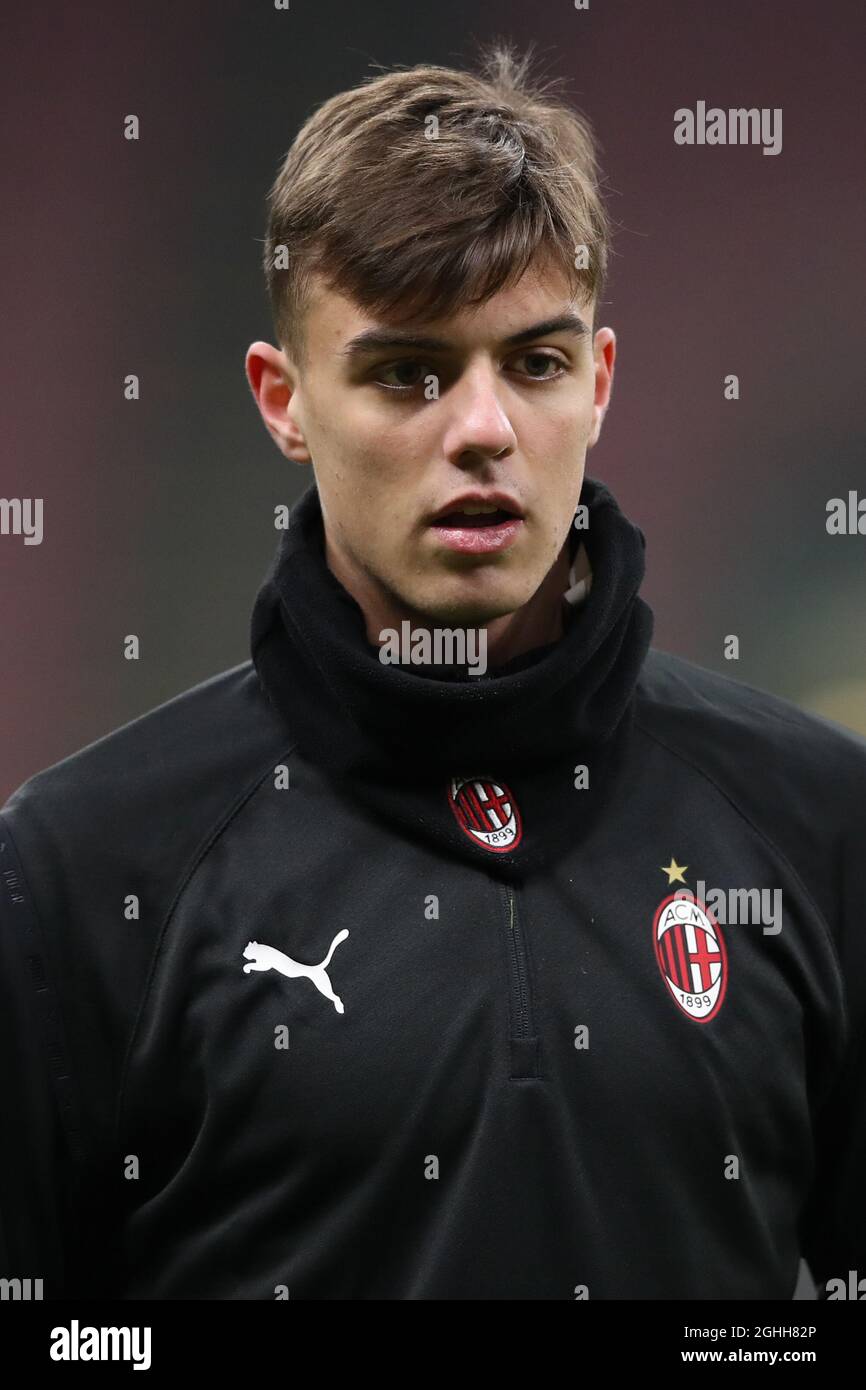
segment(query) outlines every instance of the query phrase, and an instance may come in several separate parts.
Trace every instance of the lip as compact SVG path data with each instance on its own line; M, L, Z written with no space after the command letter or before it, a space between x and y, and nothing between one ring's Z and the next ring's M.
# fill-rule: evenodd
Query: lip
M471 527L467 526L455 527L431 526L430 531L436 537L437 543L449 550L471 554L481 554L502 551L513 544L525 523L521 517L512 517L508 521L482 527Z

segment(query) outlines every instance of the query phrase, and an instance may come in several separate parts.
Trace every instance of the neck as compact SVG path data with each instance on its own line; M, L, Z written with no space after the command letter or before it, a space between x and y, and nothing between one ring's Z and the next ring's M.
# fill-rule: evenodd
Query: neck
M571 560L567 540L553 565L536 591L526 603L514 612L472 625L487 631L487 659L490 665L500 666L537 647L558 641L563 634L564 594L569 582ZM367 576L359 573L333 548L326 533L325 554L328 567L345 589L358 604L364 616L368 641L374 645L381 645L380 633L387 629L398 629L402 621L409 620L412 630L430 630L440 624L383 589ZM578 553L575 574L578 580L590 572L585 548L581 547Z

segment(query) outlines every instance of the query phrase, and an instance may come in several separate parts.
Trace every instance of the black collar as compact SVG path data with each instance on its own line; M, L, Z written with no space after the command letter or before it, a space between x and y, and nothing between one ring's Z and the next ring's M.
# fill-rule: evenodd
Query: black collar
M580 500L588 509L588 529L572 533L572 551L584 540L594 576L584 604L569 613L562 638L476 677L463 670L386 665L367 636L362 610L325 564L322 514L317 489L313 484L296 504L254 608L251 626L252 656L262 684L296 740L299 752L337 782L342 791L405 832L515 877L539 865L587 826L614 774L629 729L634 690L653 632L653 613L638 593L644 572L644 538L602 482L585 477ZM575 766L589 767L589 789L575 789Z

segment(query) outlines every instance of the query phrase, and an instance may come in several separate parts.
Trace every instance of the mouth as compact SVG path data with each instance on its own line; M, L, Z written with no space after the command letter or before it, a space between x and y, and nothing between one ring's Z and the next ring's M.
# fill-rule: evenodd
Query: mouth
M519 519L514 513L502 508L473 506L466 505L462 508L450 512L437 519L433 524L438 527L482 528L494 527L506 522Z
M524 519L515 511L498 506L466 503L434 519L430 528L435 532L440 543L449 549L469 553L487 553L504 549L513 543L524 525Z

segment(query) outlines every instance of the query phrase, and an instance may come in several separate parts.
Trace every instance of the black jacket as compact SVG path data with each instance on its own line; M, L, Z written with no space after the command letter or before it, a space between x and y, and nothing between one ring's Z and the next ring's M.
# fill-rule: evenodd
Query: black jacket
M212 678L26 781L0 815L3 1108L0 1278L43 1278L46 1296L266 1299L790 1299L804 1252L817 1282L866 1270L866 917L866 741L789 703L651 648L652 614L640 596L644 542L603 484L586 479L583 493L593 585L559 640L482 676L382 665L357 606L323 563L321 512L314 487L298 503L252 614L252 660ZM780 915L754 920L757 905L780 901Z

